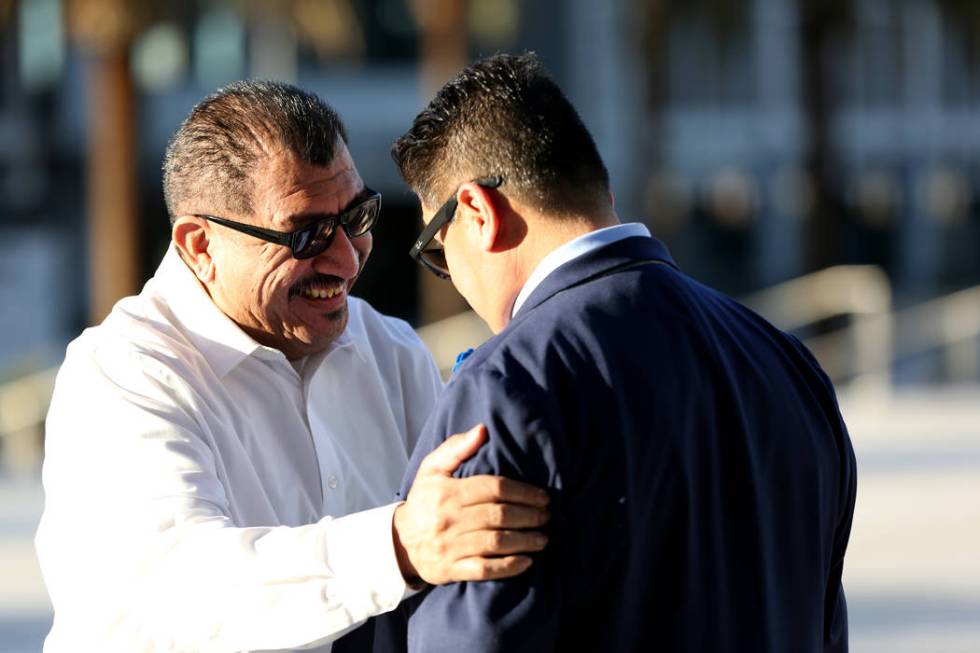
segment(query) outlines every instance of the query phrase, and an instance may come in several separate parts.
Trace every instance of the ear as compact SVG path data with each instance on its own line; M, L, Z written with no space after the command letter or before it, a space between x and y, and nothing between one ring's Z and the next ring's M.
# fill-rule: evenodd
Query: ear
M490 252L495 251L499 248L503 227L502 223L503 213L494 190L483 187L475 183L468 182L461 185L458 192L457 220L462 218L461 223L475 235L479 247L484 251Z
M192 216L181 216L175 219L172 229L172 240L186 263L202 283L209 284L215 279L215 265L210 251L212 243L210 236L211 225L203 219Z

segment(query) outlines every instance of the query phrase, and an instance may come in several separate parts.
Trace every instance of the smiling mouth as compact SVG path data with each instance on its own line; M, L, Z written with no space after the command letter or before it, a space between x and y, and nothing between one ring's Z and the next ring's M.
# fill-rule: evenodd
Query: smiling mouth
M316 300L331 299L345 292L347 285L342 278L325 275L320 275L303 282L290 289L289 298L301 297L305 299Z

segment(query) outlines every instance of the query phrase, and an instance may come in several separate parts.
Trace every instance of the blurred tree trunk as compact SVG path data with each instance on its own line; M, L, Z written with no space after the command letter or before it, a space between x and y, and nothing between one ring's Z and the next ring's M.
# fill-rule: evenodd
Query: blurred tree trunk
M467 29L465 8L463 0L414 0L412 7L420 28L421 76L421 92L426 104L441 87L467 64ZM425 324L442 319L466 310L466 302L449 282L440 279L421 269L419 276L420 323Z
M94 324L103 320L118 299L136 293L139 280L139 237L137 199L138 183L138 163L136 153L136 107L129 55L129 49L139 23L138 4L122 0L76 0L68 7L71 32L85 54L88 98L87 198L89 273L89 320Z
M88 189L90 296L90 321L97 324L107 315L116 301L137 291L140 273L137 192L139 183L135 136L135 103L128 51L114 50L92 58L89 62L89 98Z
M638 39L639 48L644 54L645 89L645 107L654 126L651 130L654 134L649 138L649 162L654 165L660 164L659 158L662 142L661 132L663 113L667 103L668 69L667 53L669 31L672 17L670 0L633 0L629 4L627 19L631 25L624 26L624 31L632 27L634 36Z
M972 70L975 70L980 62L980 3L975 0L938 0L937 3L941 13L945 15L950 25L955 26L960 29L965 40L967 61Z
M831 132L834 115L834 100L832 93L832 71L827 56L832 40L846 26L852 23L852 2L848 0L800 0L800 80L806 138L805 164L813 183L814 198L812 211L807 222L806 245L806 257L807 269L814 270L832 265L839 261L844 223L843 207L834 177L835 161Z

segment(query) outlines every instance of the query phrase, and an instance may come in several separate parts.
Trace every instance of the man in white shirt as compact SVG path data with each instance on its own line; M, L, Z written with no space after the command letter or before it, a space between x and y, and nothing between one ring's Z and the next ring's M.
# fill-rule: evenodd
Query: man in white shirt
M317 97L285 84L243 81L223 89L194 108L167 148L164 183L174 242L140 295L120 301L102 325L87 330L68 347L48 416L44 483L47 501L35 544L56 615L45 651L216 651L330 649L330 643L367 619L395 608L414 584L504 578L523 572L547 540L535 530L547 520L545 492L493 476L455 480L453 470L480 447L486 432L478 428L452 439L423 462L411 500L390 504L441 384L431 358L409 327L348 295L370 252L381 197L364 186L347 150L345 133L337 115Z

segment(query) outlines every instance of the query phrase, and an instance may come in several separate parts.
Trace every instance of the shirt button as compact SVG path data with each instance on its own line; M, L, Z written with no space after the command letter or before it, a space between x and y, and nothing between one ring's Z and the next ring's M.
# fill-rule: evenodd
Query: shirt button
M336 475L330 475L327 481L328 487L333 490L337 488L339 484L339 481Z

